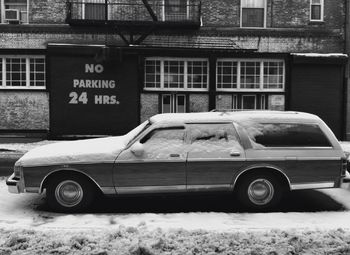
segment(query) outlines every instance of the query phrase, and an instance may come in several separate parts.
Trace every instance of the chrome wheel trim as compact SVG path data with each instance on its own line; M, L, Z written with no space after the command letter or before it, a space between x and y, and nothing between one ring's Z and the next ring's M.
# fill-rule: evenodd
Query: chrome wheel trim
M252 181L248 187L248 196L250 201L256 205L265 205L269 203L272 199L274 196L274 188L272 184L269 180L262 178Z
M73 207L77 205L82 201L83 197L83 190L80 184L79 183L72 180L65 180L58 184L55 190L55 197L58 203L64 207Z

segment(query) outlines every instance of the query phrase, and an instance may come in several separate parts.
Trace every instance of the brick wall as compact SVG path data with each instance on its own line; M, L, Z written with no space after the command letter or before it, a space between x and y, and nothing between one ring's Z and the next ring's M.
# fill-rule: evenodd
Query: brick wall
M159 113L158 110L158 98L159 98L158 94L154 93L156 94L141 94L141 101L140 106L141 104L140 114L140 118L141 122L143 122L152 116Z
M49 101L47 92L30 91L26 92L8 91L1 91L0 96L0 108L1 106L0 117L1 120L0 125L0 130L49 130Z
M30 2L29 11L29 23L36 24L61 24L65 23L66 15L66 6L65 1L61 0L32 0L28 2Z
M345 17L344 8L345 0L324 0L325 4L324 11L324 22L310 22L310 0L267 0L266 19L268 28L291 28L302 27L325 28L329 29L336 28L342 28L344 23ZM202 10L203 26L217 26L240 27L240 0L202 0Z
M324 15L324 22L310 22L310 0L267 0L267 8L266 13L267 27L276 28L314 27L326 28L330 29L343 27L345 19L345 14L344 10L345 0L325 0ZM240 27L240 0L202 0L202 20L204 26L236 27ZM65 23L66 13L66 9L65 1L59 0L32 0L30 3L30 23L41 24L61 24ZM162 11L155 8L154 12L158 15ZM134 0L135 3L143 4L141 0ZM151 0L150 3L151 4L161 0ZM147 12L142 12L142 16L146 14L149 19ZM118 2L125 2L125 0L118 0ZM191 0L197 2L199 0Z
M258 52L273 52L277 53L292 52L317 52L322 53L343 52L344 46L344 42L341 35L315 36L308 36L306 33L305 36L292 35L290 36L255 36L251 35L224 37L234 41L241 49L257 49ZM45 49L48 42L57 43L80 43L105 44L106 37L109 44L121 44L122 42L118 35L108 35L107 37L103 34L87 33L72 33L68 34L54 33L12 33L0 33L0 48L5 49L14 49L18 48L23 49ZM168 41L177 37L171 36L158 36L153 38L156 40Z
M345 18L344 9L344 0L324 0L324 22L310 22L310 1L300 0L291 0L287 1L283 0L270 0L268 6L267 10L268 26L271 27L281 28L296 27L315 27L332 29L333 28L342 28L344 23Z
M202 0L202 16L203 26L213 26L211 25L225 26L240 27L240 0Z
M189 111L192 112L204 112L209 110L209 95L205 94L190 94L189 97Z

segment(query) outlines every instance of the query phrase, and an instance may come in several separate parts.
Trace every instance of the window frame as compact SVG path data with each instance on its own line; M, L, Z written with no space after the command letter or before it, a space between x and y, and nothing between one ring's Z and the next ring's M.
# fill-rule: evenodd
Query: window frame
M97 5L95 6L102 5L106 8L105 5L106 4L105 0L82 0L82 12L81 14L84 21L86 18L86 6L90 4ZM108 5L107 6L107 17L109 20L110 16L110 9ZM103 15L102 19L91 19L94 20L101 20L101 21L105 20L106 16L106 13L104 13L104 17Z
M0 5L1 13L1 24L8 24L10 23L6 22L5 17L5 0L0 0L1 7ZM20 24L27 24L31 23L29 21L29 7L30 3L28 2L31 0L26 0L26 8L27 22L23 22L23 23L21 21L21 17L20 15L19 23ZM21 11L19 11L20 14L21 15ZM13 9L12 7L11 9Z
M161 109L161 113L186 113L187 111L187 99L185 94L176 94L166 93L160 95L161 105L160 104ZM170 98L170 112L165 112L164 109L164 105L163 101L165 96L169 96ZM184 101L184 112L179 112L178 109L179 108L178 99L179 97L183 97Z
M0 76L2 83L0 86L0 90L5 90L3 89L12 90L46 90L46 57L43 55L0 55L1 66L2 68ZM25 80L26 86L8 86L7 83L7 71L6 67L7 59L25 59L25 76ZM43 59L44 61L44 69L43 76L44 74L44 79L43 81L45 85L43 86L31 86L31 77L30 60L33 59Z
M313 1L315 0L310 0L310 21L313 22L323 22L324 20L324 0L320 0L320 4L314 4ZM312 19L312 6L320 6L320 19Z
M177 21L176 19L174 20L169 19L171 20L169 20L165 17L167 17L167 12L166 8L167 4L166 2L167 0L166 0L162 0L162 21L168 21L172 22L173 21ZM186 11L186 20L188 20L190 16L189 1L191 0L185 0L186 2L186 7L185 5ZM168 0L169 1L170 1L172 0Z
M283 121L285 122L263 122L258 124L265 125L270 125L268 124L275 125L295 125L295 126L299 125L303 125L316 126L327 141L329 144L329 146L317 146L313 145L309 146L299 146L301 145L295 146L268 146L261 144L263 147L258 146L258 147L253 146L253 144L251 144L254 150L284 150L282 149L289 150L300 150L305 149L303 150L331 149L333 148L333 145L327 134L319 123L309 122L289 122ZM251 143L253 142L259 145L259 143L253 140L251 136L248 133L247 135Z
M144 80L143 87L144 91L188 91L193 92L191 91L205 92L209 91L209 63L208 59L204 58L162 58L152 57L150 58L145 58L144 67ZM164 82L165 75L164 62L166 61L182 61L184 65L184 69L183 78L184 87L182 88L165 88L165 80ZM203 83L204 86L205 84L205 88L189 88L188 85L188 62L196 62L194 61L199 61L206 62L207 66L207 72L201 74L203 75L205 74L207 78L206 83ZM154 88L146 87L146 75L147 75L145 66L147 61L160 61L160 86L159 88L155 87Z
M240 28L257 29L265 29L267 26L267 0L263 0L264 2L264 17L263 26L259 27L255 27L243 26L243 8L248 8L249 10L249 7L243 7L242 0L240 0Z
M286 80L286 70L285 61L282 59L244 59L224 58L218 58L216 62L216 91L223 92L227 91L232 92L285 92ZM260 62L259 84L259 88L252 89L246 88L242 88L241 83L242 85L241 78L241 62ZM282 73L283 79L282 84L282 88L264 88L264 62L274 62L283 64L283 69ZM237 62L236 69L237 67L236 78L236 88L218 88L219 82L219 76L218 67L219 69L218 62L227 62Z

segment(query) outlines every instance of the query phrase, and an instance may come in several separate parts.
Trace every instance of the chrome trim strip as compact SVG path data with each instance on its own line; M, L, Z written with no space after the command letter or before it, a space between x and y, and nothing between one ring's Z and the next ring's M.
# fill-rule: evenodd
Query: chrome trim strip
M115 187L101 187L102 192L106 195L115 195L116 193Z
M209 184L205 185L187 185L187 191L211 191L215 190L218 191L227 190L231 190L231 188L230 184L218 184L212 185Z
M286 157L265 157L263 158L246 158L246 161L260 161L258 162L265 161L285 161L286 159Z
M148 186L128 187L118 187L116 188L117 192L117 194L130 194L149 193L160 193L173 192L171 193L178 192L182 192L186 191L186 185L175 185L171 186Z
M223 158L189 158L188 157L187 162L211 162L215 161L216 162L218 161L223 162L228 161L226 162L237 161L246 161L245 157L241 157L229 156L231 157Z
M99 189L103 192L103 191L100 185L91 177L85 173L79 170L71 168L62 168L58 169L52 171L46 175L43 179L40 184L39 191L39 193L42 193L43 191L43 184L48 177L53 174L59 172L67 171L71 171L79 173L84 175L96 184Z
M341 160L341 157L304 157L296 156L294 157L278 157L272 158L274 157L259 158L248 158L245 160L250 161L283 161L287 160L306 161L311 161L315 160L320 161Z
M329 146L325 146L323 147L270 147L258 148L253 149L255 150L287 150L333 150L334 147Z
M266 164L258 164L260 165L256 165L250 166L250 167L243 170L236 176L231 186L233 190L239 177L244 173L251 170L255 170L260 168L264 168L274 170L279 172L283 174L283 175L286 179L288 182L289 188L291 191L291 184L290 180L287 175L283 172L283 170L277 167Z
M182 158L181 157L176 160L172 159L166 160L153 160L155 159L147 160L136 160L132 159L128 160L118 160L114 163L119 164L124 164L128 163L132 164L149 163L186 163L186 157Z
M291 186L291 190L295 190L310 189L314 189L329 188L333 188L335 186L335 182L324 182L320 183L311 183L293 184Z
M26 168L39 167L62 167L64 165L84 165L89 164L93 165L100 164L113 164L115 162L115 158L114 160L106 161L97 161L99 162L94 161L88 162L90 161L78 162L71 162L64 164L34 164L24 165L22 166ZM117 156L116 157L117 159Z
M301 161L305 160L309 160L312 161L310 160L325 161L340 161L341 159L341 157L298 157L297 160Z

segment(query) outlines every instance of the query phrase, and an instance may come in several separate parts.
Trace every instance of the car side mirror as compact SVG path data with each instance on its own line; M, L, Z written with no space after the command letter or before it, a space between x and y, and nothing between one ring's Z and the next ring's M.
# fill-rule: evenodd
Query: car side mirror
M138 157L141 157L144 153L144 145L139 142L137 142L133 144L130 149L133 154Z

